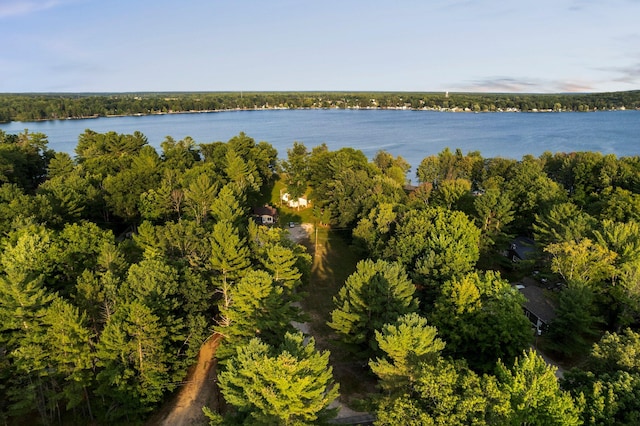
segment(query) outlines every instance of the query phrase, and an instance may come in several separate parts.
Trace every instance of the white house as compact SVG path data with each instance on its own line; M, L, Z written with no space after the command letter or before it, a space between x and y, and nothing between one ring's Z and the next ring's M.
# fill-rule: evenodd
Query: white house
M309 203L309 201L305 198L307 197L300 197L296 200L292 199L289 193L284 193L282 196L282 201L286 202L289 207L294 208L304 208L308 207Z

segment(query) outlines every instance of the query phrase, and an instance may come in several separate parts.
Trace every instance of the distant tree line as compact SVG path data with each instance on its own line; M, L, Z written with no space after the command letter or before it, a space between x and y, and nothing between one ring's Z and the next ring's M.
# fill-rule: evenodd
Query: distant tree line
M97 117L115 115L157 114L174 112L213 111L239 109L285 108L289 109L310 108L391 108L426 109L485 112L511 110L526 111L586 111L620 109L634 109L640 107L640 91L625 92L564 94L467 93L369 92L204 92L188 93L176 92L154 93L72 94L41 93L27 94L0 94L0 122L17 121L30 121L58 119Z

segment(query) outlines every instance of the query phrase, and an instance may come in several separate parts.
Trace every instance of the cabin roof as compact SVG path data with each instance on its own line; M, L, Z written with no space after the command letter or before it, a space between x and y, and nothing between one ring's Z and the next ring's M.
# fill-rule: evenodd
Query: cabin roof
M520 291L526 297L525 308L539 318L539 319L548 324L555 318L556 314L554 306L545 294L543 289L534 284L525 284L519 287Z
M253 212L256 215L262 216L265 215L274 216L274 218L277 214L277 210L273 207L266 205L264 206L254 207Z

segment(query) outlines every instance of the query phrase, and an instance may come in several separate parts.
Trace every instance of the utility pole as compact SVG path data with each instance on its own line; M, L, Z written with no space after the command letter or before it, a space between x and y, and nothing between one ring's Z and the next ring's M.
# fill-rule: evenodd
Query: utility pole
M318 248L318 234L317 223L314 224L315 232L315 244L314 257L317 256Z

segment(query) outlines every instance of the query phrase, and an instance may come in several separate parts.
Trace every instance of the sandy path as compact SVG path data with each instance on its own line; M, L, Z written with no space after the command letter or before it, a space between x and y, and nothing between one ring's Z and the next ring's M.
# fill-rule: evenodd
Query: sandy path
M215 410L218 404L216 400L217 389L214 383L215 371L215 353L220 341L221 335L215 334L204 343L199 353L196 365L191 367L182 387L169 405L169 411L159 418L152 420L152 424L171 426L182 426L205 425L209 422L202 413L202 407L207 406Z

